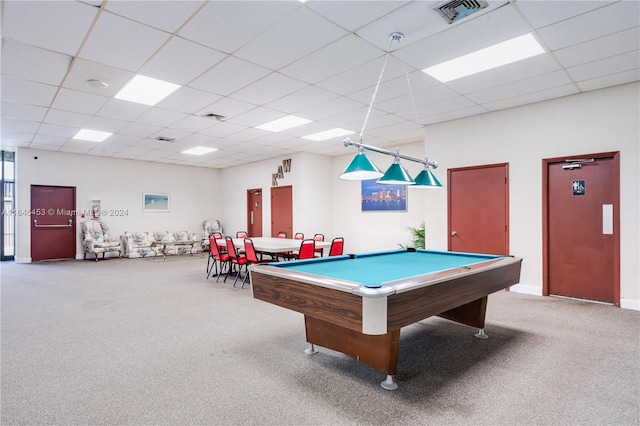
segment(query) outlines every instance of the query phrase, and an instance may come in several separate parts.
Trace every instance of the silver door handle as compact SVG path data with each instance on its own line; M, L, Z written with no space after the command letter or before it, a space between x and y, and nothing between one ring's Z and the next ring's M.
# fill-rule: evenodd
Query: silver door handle
M71 227L73 222L72 219L69 219L68 225L57 224L55 225L38 225L37 220L34 219L34 227L37 228L62 228Z
M451 234L451 236L456 236L457 234L457 232L456 231L452 231Z

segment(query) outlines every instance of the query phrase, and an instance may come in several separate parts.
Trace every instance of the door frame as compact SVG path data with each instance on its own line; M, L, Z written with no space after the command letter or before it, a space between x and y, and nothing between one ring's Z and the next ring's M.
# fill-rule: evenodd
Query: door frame
M613 178L614 182L613 195L614 210L613 215L614 261L614 306L620 307L620 151L613 152L595 153L549 158L542 160L542 257L543 264L542 267L542 296L550 296L549 269L549 191L549 165L556 163L563 163L567 160L577 160L587 158L602 159L609 158L613 158Z

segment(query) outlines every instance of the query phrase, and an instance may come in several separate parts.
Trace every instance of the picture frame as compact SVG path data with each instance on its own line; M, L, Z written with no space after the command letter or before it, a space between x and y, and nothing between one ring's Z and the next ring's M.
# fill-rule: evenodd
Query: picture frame
M408 206L407 201L407 185L390 185L377 183L376 179L361 181L361 211L365 212L376 211L392 212L407 211Z
M170 194L160 193L152 193L145 192L143 195L143 212L170 212Z

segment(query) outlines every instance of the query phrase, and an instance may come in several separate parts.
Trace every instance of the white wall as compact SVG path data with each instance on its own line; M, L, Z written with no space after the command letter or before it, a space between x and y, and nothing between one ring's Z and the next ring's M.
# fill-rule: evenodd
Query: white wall
M523 258L521 282L514 290L542 295L542 159L602 152L620 151L621 237L621 306L640 310L640 291L638 279L640 275L639 222L640 188L639 167L639 100L640 84L634 83L601 90L430 126L426 129L426 145L429 157L441 163L438 175L442 182L446 182L446 169L450 168L508 162L510 179L510 252ZM447 250L447 207L446 192L438 193L429 192L426 197L430 208L427 214L428 248Z
M345 253L352 253L398 249L400 244L407 245L410 241L411 237L407 227L418 227L425 218L425 192L430 190L409 189L407 199L407 212L361 211L361 181L353 181L343 180L338 177L349 164L357 152L354 148L345 149L345 156L335 157L331 177L333 184L333 226L335 236L341 236L345 238ZM394 147L387 147L383 149L394 152L398 148L401 154L420 159L425 158L424 143L420 142ZM367 157L384 172L393 162L393 157L369 151L365 151ZM406 161L401 161L412 177L416 177L422 169L422 164ZM428 233L432 224L426 223Z
M303 232L308 239L318 232L324 234L327 240L333 236L332 215L333 192L332 187L332 158L327 156L302 153L228 168L222 170L222 180L225 190L224 202L222 208L225 232L231 234L247 228L246 205L246 190L261 188L263 204L263 236L271 236L271 209L270 190L272 186L272 174L276 173L283 160L291 159L291 171L284 174L284 178L277 181L279 187L292 185L293 203L293 232Z
M196 232L200 238L203 220L220 218L222 213L219 202L223 197L219 170L75 154L19 148L16 157L16 180L17 184L16 211L30 210L30 185L44 185L76 187L76 208L79 212L90 210L92 200L99 199L103 210L116 209L126 210L127 214L123 216L104 216L100 218L107 222L114 237L118 237L126 231L154 231L163 230ZM30 262L30 217L19 215L16 219L16 262ZM170 213L143 213L142 208L142 192L170 193ZM77 238L76 258L83 258L80 236L79 222L89 219L77 217Z

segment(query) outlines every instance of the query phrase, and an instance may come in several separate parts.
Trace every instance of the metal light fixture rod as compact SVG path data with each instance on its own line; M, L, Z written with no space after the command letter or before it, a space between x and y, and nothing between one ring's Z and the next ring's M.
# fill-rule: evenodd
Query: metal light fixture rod
M355 142L348 138L343 139L343 146L347 147L352 146L362 149L371 151L376 152L382 154L391 156L409 161L420 163L435 169L438 167L438 163L407 156L398 153L367 145L360 142Z

